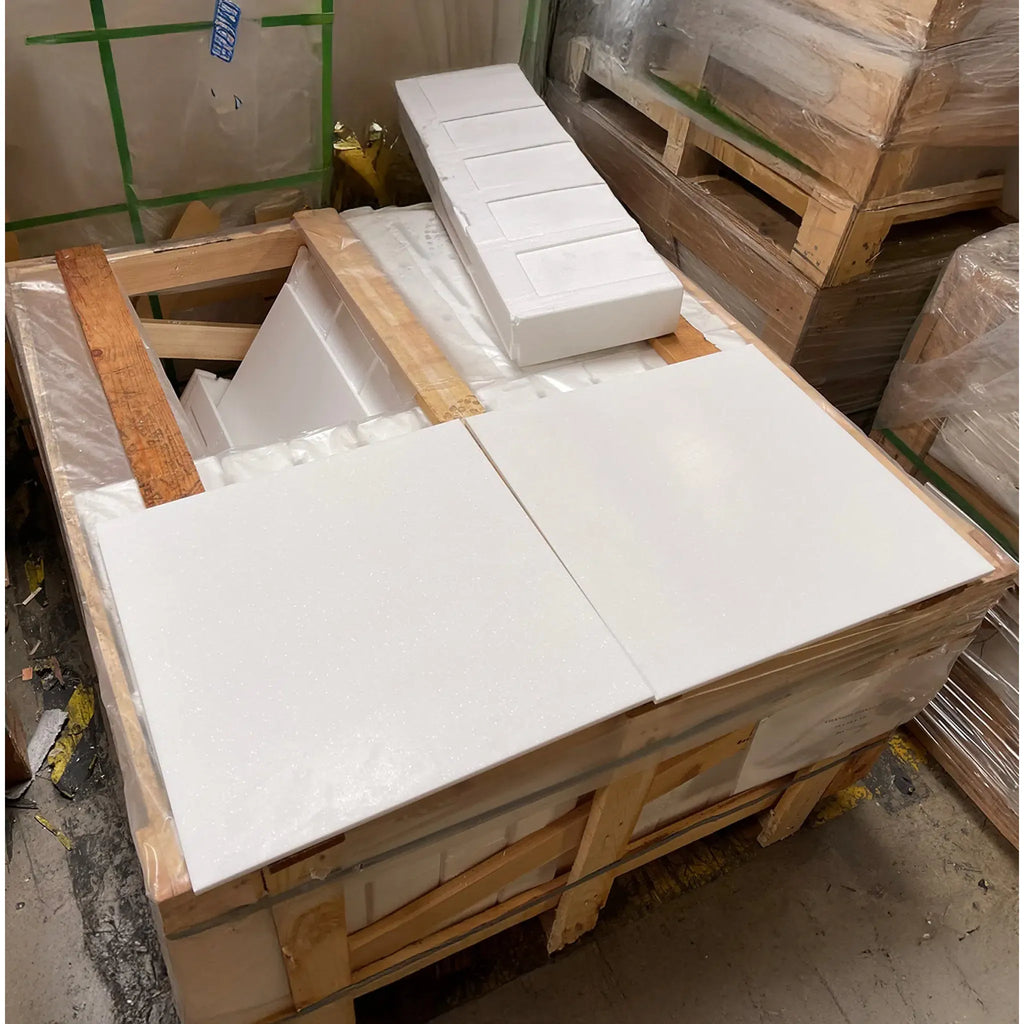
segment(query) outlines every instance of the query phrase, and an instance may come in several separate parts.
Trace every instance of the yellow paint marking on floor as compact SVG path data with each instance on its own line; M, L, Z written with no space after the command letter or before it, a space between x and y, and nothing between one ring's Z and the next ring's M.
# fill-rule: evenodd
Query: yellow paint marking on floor
M855 783L831 795L820 805L815 814L811 824L815 827L828 821L832 820L853 809L866 800L874 799L874 795L868 787L861 783Z
M51 768L51 780L54 784L59 781L67 767L81 738L93 717L95 704L92 688L80 683L69 698L67 706L68 719L48 758L48 763Z
M35 820L55 836L67 850L71 849L73 844L66 834L41 815L35 814Z
M902 763L916 772L920 771L926 760L926 756L924 752L911 738L901 731L897 731L890 736L889 747L892 752Z

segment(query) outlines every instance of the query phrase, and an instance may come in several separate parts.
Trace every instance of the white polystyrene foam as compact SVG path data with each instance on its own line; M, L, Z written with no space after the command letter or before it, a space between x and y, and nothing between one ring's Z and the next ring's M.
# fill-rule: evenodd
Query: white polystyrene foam
M129 658L195 892L204 890L651 698L649 689L461 423L449 423L99 524L96 531Z
M619 638L660 700L986 574L992 567L912 491L757 350L747 347L613 380L551 400L470 418L467 425L610 629Z
M402 112L403 130L425 182L511 358L527 366L663 335L675 330L683 288L646 241L638 227L514 65L501 65L396 82Z

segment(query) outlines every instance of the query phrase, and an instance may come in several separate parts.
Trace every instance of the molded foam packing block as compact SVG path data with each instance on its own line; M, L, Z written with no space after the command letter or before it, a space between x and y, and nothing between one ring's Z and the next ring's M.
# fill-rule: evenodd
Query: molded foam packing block
M683 293L682 286L515 65L499 65L396 82L403 131L430 194L510 356L521 365L531 365L672 333L677 325Z
M195 892L210 888L587 726L651 700L650 689L461 422L455 421L100 523L96 534L128 657Z
M305 248L301 248L284 287L231 381L222 381L207 372L197 370L183 395L182 404L204 439L210 455L235 447L257 446L291 439L313 430L408 410L413 403L412 391L367 338Z
M660 701L982 576L993 568L979 553L811 398L755 349L747 347L617 379L516 409L487 412L464 421L610 630L618 637Z

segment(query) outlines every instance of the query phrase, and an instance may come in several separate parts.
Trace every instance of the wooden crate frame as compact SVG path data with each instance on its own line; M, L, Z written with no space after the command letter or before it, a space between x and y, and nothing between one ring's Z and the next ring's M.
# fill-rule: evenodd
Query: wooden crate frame
M897 192L877 198L857 201L811 172L759 150L757 156L699 126L657 88L628 74L600 45L581 37L571 40L564 80L583 100L597 87L610 93L648 121L654 132L639 130L634 133L673 174L711 184L722 165L790 211L800 220L787 254L788 261L819 288L846 283L867 274L893 226L941 217L953 213L999 206L1005 179L1001 174L944 185Z
M863 776L884 745L884 736L694 812L636 839L631 834L644 804L744 748L754 732L751 707L791 694L814 677L861 677L932 649L937 628L953 643L965 643L1012 577L1014 565L986 536L927 495L775 355L723 312L724 319L995 566L986 577L657 705L651 704L603 722L330 840L200 895L192 892L162 785L143 733L56 446L54 426L44 403L32 405L101 677L108 679L114 741L146 809L135 838L178 994L237 985L240 1003L262 967L245 959L258 948L287 979L287 993L257 1017L231 1019L263 1024L294 1019L321 1024L354 1021L353 999L530 918L554 910L548 948L559 949L593 926L616 876L754 814L762 814L761 843L771 843L797 830L821 797ZM309 247L369 335L387 347L432 423L481 412L479 402L415 319L382 271L333 210L301 213L291 222L157 248L142 248L105 254L98 247L62 252L55 258L84 331L134 473L148 505L175 499L201 487L123 297L180 290L290 267L301 244ZM367 927L347 933L342 879L361 866L554 793L577 797L573 810ZM159 345L187 344L192 355L219 358L240 339L223 325L166 324ZM681 317L677 331L650 343L668 363L712 355L718 350ZM561 857L570 863L552 879L460 920L463 914L516 878ZM54 260L36 260L8 266L9 280L53 279ZM23 346L21 368L30 399L40 378L35 344Z

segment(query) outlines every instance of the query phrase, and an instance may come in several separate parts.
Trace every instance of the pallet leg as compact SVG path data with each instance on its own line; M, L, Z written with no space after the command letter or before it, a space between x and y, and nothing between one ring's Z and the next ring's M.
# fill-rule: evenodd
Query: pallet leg
M851 250L851 233L854 227L861 229L867 225L857 222L857 212L852 204L835 208L813 199L808 205L802 219L795 244L790 255L790 261L818 286L835 283L834 278L840 265ZM884 235L883 231L872 254L873 259L881 245Z
M348 936L345 916L344 883L339 881L325 887L320 887L274 905L272 911L293 1000L297 1011L352 983ZM353 998L341 998L323 1007L309 1017L316 1024L355 1024Z
M757 841L764 847L797 832L834 779L847 763L842 761L833 764L829 761L819 762L799 772L775 805L761 820L762 828Z
M655 766L615 781L597 791L568 881L570 885L620 858L626 849L647 796L655 773ZM569 889L561 895L548 936L548 951L554 952L573 942L596 925L599 913L606 902L614 877L607 873Z

